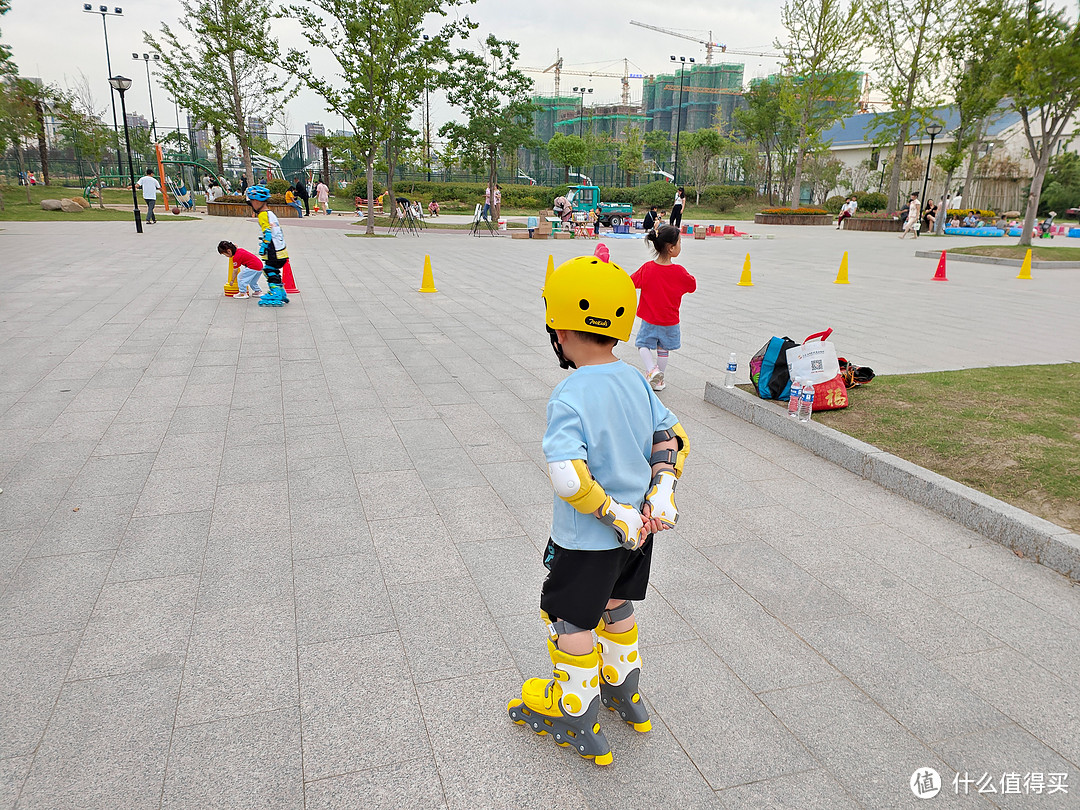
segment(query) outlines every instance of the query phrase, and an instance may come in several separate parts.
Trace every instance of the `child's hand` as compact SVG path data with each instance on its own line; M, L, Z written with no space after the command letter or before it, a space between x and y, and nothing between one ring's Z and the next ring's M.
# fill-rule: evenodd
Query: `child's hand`
M661 532L671 527L666 524L658 518L651 517L652 509L651 505L647 501L642 508L643 530L645 534Z

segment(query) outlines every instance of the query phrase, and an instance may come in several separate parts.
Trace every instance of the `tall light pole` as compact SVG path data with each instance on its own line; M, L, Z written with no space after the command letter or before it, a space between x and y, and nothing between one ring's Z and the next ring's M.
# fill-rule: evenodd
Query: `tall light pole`
M935 123L929 125L925 128L925 132L929 135L931 140L926 164L926 168L920 201L920 205L926 206L926 193L931 162L933 152L934 140L938 134L940 134L943 128L941 125Z
M95 9L91 3L83 3L83 13L99 13L102 19L104 33L108 75L112 77L111 60L108 43L106 16L123 16L122 8L115 6L111 12L107 5L100 5ZM114 126L114 133L116 146L117 164L117 172L122 176L122 164L119 141L119 128L116 115L115 100L112 90L110 90L110 96Z
M692 57L688 58L684 56L680 56L670 55L670 61L679 63L680 81L680 86L677 107L677 116L676 139L675 162L672 173L673 175L673 184L678 186L679 157L679 153L682 118L683 96L686 63L694 64L696 60Z
M140 211L137 200L132 159L124 93L130 88L132 81L125 77L118 75L110 78L109 83L112 89L117 91L120 95L121 104L124 121L125 145L126 145L133 203L133 214L137 233L143 233Z
M157 54L150 55L145 53L140 56L138 53L131 53L134 60L141 60L145 62L148 87L149 100L151 112L151 126L154 142L157 143L158 139L156 133L156 117L154 111L152 95L152 84L150 72L150 61L159 62L161 57Z
M592 94L593 92L593 88L579 87L573 87L573 92L579 94L580 98L579 109L579 138L583 138L583 101L585 93Z
M425 109L425 154L427 173L427 181L431 183L431 141L430 118L429 77L425 64L424 81ZM430 41L429 35L423 34L422 39L425 44Z

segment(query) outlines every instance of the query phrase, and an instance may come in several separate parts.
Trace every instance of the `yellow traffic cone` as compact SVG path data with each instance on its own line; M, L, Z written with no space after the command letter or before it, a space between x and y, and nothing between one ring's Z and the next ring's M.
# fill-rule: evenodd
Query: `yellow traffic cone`
M836 284L849 284L848 273L848 253L845 251L842 258L837 276L834 282Z
M553 255L549 254L549 258L545 275L544 286L542 289L542 295L545 288L548 281L553 273L555 268L554 259Z
M737 286L753 286L751 275L751 263L749 253L747 253L745 259L741 276Z
M1029 247L1027 251L1019 274L1016 278L1022 280L1032 280L1031 270L1032 258L1032 251Z
M434 285L431 263L429 254L425 256L421 287L418 291L422 293L435 293L437 290Z

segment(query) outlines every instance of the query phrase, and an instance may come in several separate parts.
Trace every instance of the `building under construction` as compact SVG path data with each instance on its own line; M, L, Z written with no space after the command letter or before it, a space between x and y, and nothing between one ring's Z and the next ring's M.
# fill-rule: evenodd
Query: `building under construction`
M676 74L663 74L645 79L643 88L642 113L648 120L646 131L658 130L667 132L674 141L679 121L679 108L682 107L681 132L686 133L719 125L725 131L731 131L733 112L740 106L743 87L743 64L694 65ZM680 78L682 83L682 97L680 101Z
M610 104L585 107L578 116L579 110L575 105L570 115L558 118L554 124L555 131L567 135L580 134L588 132L598 135L607 135L616 140L623 140L629 127L635 126L644 133L649 118L643 114L640 106L634 105Z

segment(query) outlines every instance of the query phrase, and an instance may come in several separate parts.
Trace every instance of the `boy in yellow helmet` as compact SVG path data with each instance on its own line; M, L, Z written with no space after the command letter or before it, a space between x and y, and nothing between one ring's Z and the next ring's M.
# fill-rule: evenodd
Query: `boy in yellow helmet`
M543 447L555 493L551 534L543 559L548 572L541 594L541 611L549 630L548 647L554 678L531 678L523 684L521 696L508 704L509 717L539 733L550 733L557 742L602 765L612 762L610 748L597 720L601 702L642 733L652 728L638 689L641 664L632 601L644 599L649 577L653 534L674 526L678 516L674 493L690 444L675 415L662 404L640 373L614 356L613 347L629 338L637 309L633 280L605 257L580 257L564 263L551 274L544 287L547 329L561 367L578 369L556 386L549 401Z

